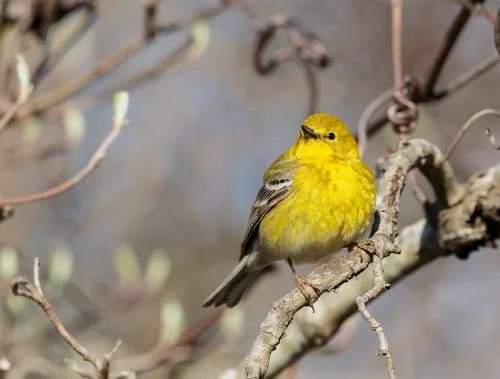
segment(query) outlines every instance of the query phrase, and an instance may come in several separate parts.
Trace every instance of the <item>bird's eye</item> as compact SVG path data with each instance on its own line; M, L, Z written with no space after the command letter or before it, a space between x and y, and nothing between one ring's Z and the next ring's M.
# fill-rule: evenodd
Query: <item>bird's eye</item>
M327 135L328 139L333 140L337 137L336 136L335 133L331 132Z

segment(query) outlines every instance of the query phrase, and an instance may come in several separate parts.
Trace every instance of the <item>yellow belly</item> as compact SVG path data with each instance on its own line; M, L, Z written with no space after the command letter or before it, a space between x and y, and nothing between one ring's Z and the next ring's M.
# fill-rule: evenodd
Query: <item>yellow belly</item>
M289 195L267 214L262 221L259 230L259 245L266 255L275 260L289 258L298 263L303 262L314 262L328 254L335 252L362 236L371 226L373 216L375 193L375 186L372 174L365 164L361 162L355 166L338 164L331 166L304 165L296 172L292 190Z

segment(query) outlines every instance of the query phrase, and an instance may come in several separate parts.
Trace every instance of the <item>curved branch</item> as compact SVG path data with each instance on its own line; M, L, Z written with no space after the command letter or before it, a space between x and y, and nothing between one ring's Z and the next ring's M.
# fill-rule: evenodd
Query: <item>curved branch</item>
M439 216L440 222L439 230L427 220L422 219L403 229L396 242L404 253L387 257L383 263L384 277L388 283L394 284L404 279L413 272L440 257L464 249L469 252L490 240L500 237L500 216L494 214L500 207L500 164L471 177L460 202L454 206L441 212ZM302 310L288 328L287 333L271 357L269 369L266 377L272 378L312 350L326 344L335 335L346 320L356 312L355 298L369 289L374 279L372 270L367 269L355 280L342 285L336 292L321 296L315 306L315 314L306 309ZM471 224L469 221L476 209L480 210L479 218L482 222ZM466 233L458 233L459 229ZM484 198L489 199L486 204Z
M401 143L399 149L393 154L389 158L379 185L379 190L376 201L376 208L378 212L378 223L371 241L374 250L370 252L356 248L341 256L337 255L328 263L317 268L308 276L308 280L318 289L321 294L335 290L357 276L364 272L371 262L374 254L384 258L400 251L395 244L399 231L397 225L400 197L407 173L412 169L418 167L428 179L435 190L438 205L444 207L455 202L463 193L463 187L456 181L451 167L446 162L439 166L434 163L441 159L441 152L436 146L425 140L417 139ZM308 304L298 290L294 290L273 304L269 313L261 325L259 334L254 342L250 353L245 360L245 368L248 378L255 379L263 377L267 371L271 354L277 347L284 335L286 329L298 311ZM353 303L356 297L352 297Z

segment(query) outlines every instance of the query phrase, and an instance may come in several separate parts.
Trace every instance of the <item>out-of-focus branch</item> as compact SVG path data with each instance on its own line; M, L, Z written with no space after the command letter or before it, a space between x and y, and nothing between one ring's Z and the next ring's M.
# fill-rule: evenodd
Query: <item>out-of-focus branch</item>
M296 21L280 14L273 17L269 24L265 25L263 21L259 19L247 8L241 9L251 18L257 30L257 39L253 56L253 62L256 72L262 75L268 75L275 71L282 63L291 60L298 61L299 65L303 70L308 85L309 93L309 98L307 111L307 115L315 113L317 105L317 86L314 68L324 68L330 65L331 59L327 52L325 47L321 41L311 32L305 32L301 30ZM279 30L285 30L288 36L289 46L280 48L271 54L267 60L264 59L264 55L270 43L275 39L276 35Z
M392 52L393 84L393 89L394 93L402 91L403 85L402 49L402 16L403 0L391 0L392 27L391 31L392 37Z
M126 372L132 372L135 374L141 374L155 369L168 363L173 364L183 362L192 358L200 338L214 327L220 319L224 310L216 310L213 315L199 324L192 327L186 332L174 346L169 346L157 345L147 352L133 357L124 358L116 361L116 366Z
M106 155L109 148L115 139L117 138L126 122L126 115L128 108L128 94L124 92L116 94L115 99L115 103L123 103L115 107L115 113L113 123L113 127L84 168L80 170L77 174L68 180L54 187L42 192L5 199L0 199L0 207L23 204L47 199L55 196L76 186L98 167ZM122 107L118 112L116 109L117 107Z
M24 118L43 111L79 93L85 89L98 79L108 74L117 68L129 59L140 52L154 41L156 37L169 35L176 32L182 31L200 19L206 19L213 18L219 15L224 11L230 8L231 2L221 2L209 7L201 10L194 15L183 20L170 23L166 25L157 25L151 30L152 26L148 25L150 34L154 31L153 35L147 34L141 36L129 42L102 60L89 72L52 91L40 95L35 97L22 108L19 113L19 117ZM150 8L146 6L145 13L150 15ZM152 17L146 17L146 20L151 23Z
M358 148L360 156L362 157L366 148L367 142L369 136L368 131L368 122L371 116L384 106L392 97L393 90L390 88L379 95L370 102L363 112L360 118L358 125L357 136L358 144ZM372 133L374 129L372 125Z
M486 116L491 115L498 117L500 117L500 111L493 109L485 109L477 112L468 119L461 128L452 142L450 146L444 155L442 159L441 163L449 159L462 139L465 134L468 130L475 122L481 118Z
M414 83L409 90L408 100L416 104L426 104L436 102L454 94L472 81L492 68L500 62L500 57L497 55L485 59L470 70L461 75L450 84L442 90L436 90L436 85L440 77L444 67L449 57L463 30L470 20L473 10L476 5L480 5L486 0L465 0L465 4L460 1L461 9L450 25L436 53L423 78L418 83L411 79ZM383 115L368 122L365 130L367 137L370 137L379 131L382 127L388 123L389 119L387 115ZM500 31L495 34L496 41L500 41ZM393 48L398 47L393 45Z
M471 17L472 13L470 6L463 5L461 9L448 29L442 42L436 53L435 58L424 76L421 87L422 88L421 95L424 98L433 98L436 84L447 60L452 50L461 34ZM480 3L484 0L466 0L470 4L475 4Z
M85 15L79 24L69 36L67 37L56 47L55 51L51 52L52 35L55 31L52 26L48 32L43 43L43 47L41 55L35 68L33 74L32 80L35 86L50 72L54 69L54 68L62 59L80 40L93 25L97 18L97 9L93 4L85 7Z
M307 278L321 293L329 292L335 290L366 270L375 254L382 258L392 255L400 250L395 244L398 233L397 222L399 210L400 195L407 173L413 168L418 167L429 180L434 189L438 206L445 209L449 204L453 204L462 196L463 187L457 183L451 168L446 162L442 165L438 166L434 163L442 158L438 148L424 140L413 140L406 142L402 142L398 150L388 158L380 183L376 203L378 218L378 224L370 241L372 249L365 249L354 248L345 255L336 257L330 262L314 270ZM250 353L245 360L245 367L248 378L254 379L263 377L267 371L271 352L278 346L287 328L297 311L307 305L304 298L298 290L294 290L273 304L269 313L261 325L260 330ZM356 301L352 296L351 301Z
M0 133L15 116L18 111L28 100L33 90L33 84L32 86L29 70L27 65L24 59L21 55L17 55L17 61L16 68L19 85L19 89L17 97L16 103L10 107L0 120Z
M497 53L489 58L485 59L469 70L465 72L458 77L448 85L445 89L438 91L435 95L437 100L447 96L451 95L457 92L468 84L472 81L488 71L499 63L500 63L500 57Z
M38 259L35 258L33 270L34 285L23 277L19 277L15 278L12 284L12 291L15 296L19 296L27 298L38 304L46 314L53 326L64 341L79 355L86 361L93 365L96 371L97 379L109 379L109 374L110 360L121 342L118 342L110 353L101 358L96 356L91 353L73 337L65 327L56 314L50 302L43 294L41 285L39 279L39 266Z
M95 95L85 96L76 100L69 100L72 106L76 106L80 109L84 109L92 106L108 97L112 94L118 91L135 89L153 79L164 74L168 71L178 67L183 66L199 58L200 54L194 43L193 38L188 38L156 64L137 73L122 82L112 86ZM58 115L62 113L67 108L67 103L64 103L51 109L51 116Z

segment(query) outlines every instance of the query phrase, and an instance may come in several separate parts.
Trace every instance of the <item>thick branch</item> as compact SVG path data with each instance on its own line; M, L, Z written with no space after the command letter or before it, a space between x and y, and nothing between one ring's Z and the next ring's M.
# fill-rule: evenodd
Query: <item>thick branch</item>
M321 293L329 292L337 289L354 277L364 272L371 262L374 253L382 257L386 257L400 250L394 245L399 232L397 225L400 197L406 175L413 168L418 167L429 180L435 189L438 203L443 206L454 203L464 191L456 181L451 168L447 163L439 166L434 163L441 159L441 153L437 147L424 140L413 140L401 144L398 150L389 159L379 185L376 204L379 218L375 233L370 240L373 246L373 252L359 249L353 249L343 256L337 256L330 262L319 267L310 274L308 278ZM268 368L271 353L278 346L288 326L296 313L306 305L305 299L298 290L294 290L273 304L269 313L261 325L259 334L254 343L251 351L244 362L248 378L256 379L264 376ZM350 299L355 302L355 296Z
M424 219L404 228L396 241L403 253L387 257L383 262L384 276L387 282L393 284L405 279L408 275L432 261L451 253L457 253L460 248L470 251L500 236L500 218L496 213L500 207L500 164L471 177L466 187L464 195L456 205L440 212L440 226L439 231L430 223ZM325 345L338 331L342 324L357 311L355 299L371 287L374 279L372 269L367 269L355 280L342 285L335 293L325 294L320 298L315 306L315 315L306 309L298 313L296 318L288 328L287 333L276 350L272 355L267 377L273 378L285 368L315 348ZM475 222L470 223L479 205L480 212Z

